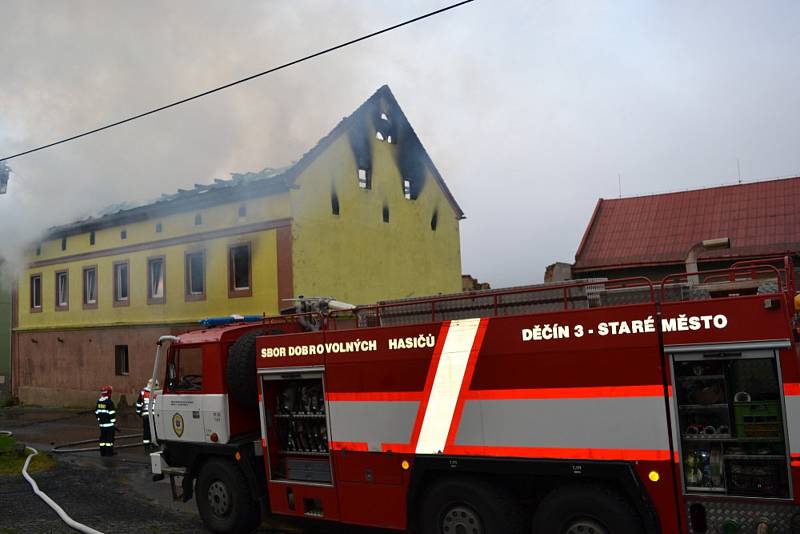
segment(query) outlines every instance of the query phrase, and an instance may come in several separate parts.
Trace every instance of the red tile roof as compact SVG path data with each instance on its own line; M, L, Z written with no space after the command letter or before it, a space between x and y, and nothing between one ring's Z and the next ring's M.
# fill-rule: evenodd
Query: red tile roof
M731 249L705 251L699 255L701 259L741 258L800 252L800 177L790 178L680 192L619 199L599 200L576 254L575 272L600 269L682 263L690 247L705 239L728 237L731 241Z

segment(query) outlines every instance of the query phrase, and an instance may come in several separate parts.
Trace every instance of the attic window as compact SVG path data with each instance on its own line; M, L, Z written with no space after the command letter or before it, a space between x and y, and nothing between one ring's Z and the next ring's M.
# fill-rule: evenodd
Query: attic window
M411 184L410 180L406 179L403 179L403 194L405 199L410 200L412 199L411 192Z
M438 211L435 211L432 216L430 223L431 229L432 231L436 231L438 224Z
M194 222L195 226L203 225L202 224L202 215L200 214L196 214L195 217Z
M156 223L155 228L155 232L158 233L162 233L163 229L162 223Z
M247 208L246 204L241 204L238 209L238 216L241 217L245 217L247 214Z
M36 248L36 256L40 256L41 254L41 247L39 244Z
M394 143L393 142L392 136L390 135L388 135L387 138L387 142L390 144Z
M123 240L127 239L127 230L121 230L120 234L120 238Z
M339 215L340 213L340 208L338 196L335 190L331 192L331 204L332 214L335 215Z
M381 113L380 118L385 121L389 121L388 117L385 113Z
M376 139L381 140L379 141L384 141L384 137L382 133L379 131L377 131L376 134Z
M90 233L89 240L89 244L91 245L95 245L96 241L96 235L95 231L91 231Z
M384 223L388 223L389 221L389 209L387 205L384 205L383 208L383 212L382 214Z
M67 249L67 239L66 237L62 237L61 244L61 250L64 251Z
M365 189L371 189L371 181L368 170L359 168L357 173L358 179L358 184L360 188Z

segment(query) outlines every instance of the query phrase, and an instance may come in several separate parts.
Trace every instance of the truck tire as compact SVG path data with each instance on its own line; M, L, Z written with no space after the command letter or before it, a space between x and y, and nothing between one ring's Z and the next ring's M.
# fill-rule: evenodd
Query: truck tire
M532 534L567 534L580 533L607 534L642 534L643 530L641 522L635 510L621 495L609 488L601 485L585 485L581 486L567 486L555 489L544 498L534 513Z
M524 527L520 509L514 498L503 490L478 480L463 478L453 478L440 481L431 487L424 497L419 520L422 534L454 534L458 533L475 534L522 534Z
M281 334L285 332L278 330L260 330L246 333L234 342L230 349L226 369L228 392L235 402L244 408L253 408L257 406L256 356L256 337L267 335Z
M205 525L210 531L221 534L249 533L259 526L261 522L259 503L252 499L246 480L242 472L232 462L220 459L211 459L202 465L196 484L195 496L199 513Z

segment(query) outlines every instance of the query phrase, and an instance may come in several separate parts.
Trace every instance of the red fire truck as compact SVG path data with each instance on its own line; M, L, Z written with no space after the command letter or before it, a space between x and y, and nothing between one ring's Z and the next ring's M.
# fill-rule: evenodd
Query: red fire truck
M195 498L206 527L215 532L247 532L259 524L264 513L433 534L584 533L603 534L658 533L800 532L800 370L794 332L794 269L787 259L782 268L755 262L689 276L672 276L655 285L645 279L590 280L399 301L332 312L320 301L314 311L212 327L159 341L166 351L162 391L155 392L151 423L163 449L151 456L154 479L170 475L175 498Z

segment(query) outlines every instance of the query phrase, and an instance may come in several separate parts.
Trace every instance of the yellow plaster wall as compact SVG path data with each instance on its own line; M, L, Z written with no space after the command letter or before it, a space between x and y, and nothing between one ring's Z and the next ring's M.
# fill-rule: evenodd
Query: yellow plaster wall
M62 328L125 324L146 324L192 322L205 317L235 313L246 314L276 314L278 309L277 254L276 230L267 230L164 247L159 246L154 241L288 217L288 197L284 194L210 207L97 231L95 246L90 246L88 233L68 237L67 251L60 251L60 239L43 242L40 256L30 255L30 262L100 251L123 246L152 243L146 250L67 262L28 269L19 276L19 329ZM253 297L228 298L228 245L250 241ZM206 300L186 302L185 298L184 253L199 250L206 250ZM162 304L147 304L147 258L164 254L166 261L166 302ZM130 306L113 306L113 261L129 260ZM96 265L98 270L98 305L96 309L83 309L83 266ZM55 311L55 271L69 270L69 310ZM42 312L30 313L29 281L31 273L42 273ZM239 218L238 209L243 202L247 207L247 215ZM202 214L203 223L196 227L194 222L196 213ZM163 233L155 233L155 225L162 223ZM127 229L127 239L120 240L121 229Z
M297 179L298 189L292 191L294 289L296 295L329 296L356 304L368 304L384 299L457 292L461 290L461 272L459 226L453 209L432 175L428 175L424 188L415 200L404 199L400 172L396 162L397 145L373 139L372 190L361 189L358 184L356 163L346 134L342 134ZM336 189L340 206L340 215L332 215L331 190ZM438 225L436 231L431 230L430 219L438 208ZM384 202L389 208L389 223L383 223L382 212Z

